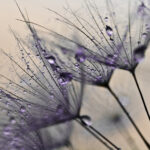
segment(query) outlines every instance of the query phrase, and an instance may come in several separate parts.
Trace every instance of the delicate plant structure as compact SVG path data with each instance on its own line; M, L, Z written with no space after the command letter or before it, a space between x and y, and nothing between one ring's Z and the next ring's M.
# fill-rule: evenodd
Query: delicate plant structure
M67 11L75 19L72 21L55 11L48 9L59 17L57 20L73 28L78 32L73 38L67 37L31 21L28 16L26 17L21 10L17 2L16 3L23 20L20 20L26 24L30 32L29 41L27 41L21 38L11 29L20 51L19 56L19 60L17 60L17 56L13 57L1 49L1 53L9 59L12 65L13 71L17 79L14 80L0 73L0 108L7 113L6 117L1 125L0 148L6 150L47 150L60 147L69 144L69 141L72 129L70 126L70 122L74 120L82 126L98 140L109 150L120 150L120 148L113 143L100 132L92 126L91 118L86 115L81 115L81 111L85 85L86 83L106 88L113 96L131 123L146 146L148 150L150 150L150 144L144 136L125 107L110 86L110 80L116 68L127 70L132 74L136 84L149 120L150 117L148 109L136 77L135 71L138 65L144 57L150 41L150 35L148 17L149 19L149 9L143 2L136 6L136 11L131 13L131 4L129 3L127 19L127 24L121 27L116 23L116 15L111 0L107 0L107 7L109 16L103 17L94 1L85 2L87 11L89 15L89 21L68 7ZM114 124L118 129L121 134L122 132L120 125L124 128L125 132L123 134L127 137L127 142L131 148L138 150L134 140L122 122L120 114L114 114L109 119L110 123ZM56 138L51 138L47 139L46 134L42 135L41 130L47 127L56 126L60 124L63 124L67 126L67 130L62 133L62 138L60 141ZM47 30L49 35L55 39L54 40L42 38L36 29L35 26L41 27ZM119 32L122 27L124 32ZM45 143L50 139L51 143ZM131 144L128 140L129 138L133 143ZM57 50L60 49L63 55ZM137 33L132 29L136 29ZM79 33L81 36L77 37Z
M81 68L81 83L77 85L73 80L73 75L67 71L62 68L59 58L56 58L49 53L46 49L42 47L41 41L37 34L35 29L28 23L26 22L29 29L30 29L33 39L33 45L36 49L36 55L31 53L26 44L13 32L15 38L21 51L21 62L18 62L8 54L2 51L3 54L8 57L11 61L17 76L18 76L21 84L15 82L5 76L1 74L1 78L2 78L10 82L15 88L15 91L13 88L7 89L5 87L1 87L5 98L9 100L15 113L17 111L19 116L23 118L32 131L36 131L40 129L45 127L67 122L72 120L76 120L88 131L109 149L112 149L111 146L118 150L120 149L99 132L91 125L90 118L85 115L80 115L83 94L84 84L84 79ZM25 17L18 6L23 18L26 21ZM18 71L20 71L26 76L22 77ZM23 87L22 83L25 84ZM59 62L59 66L57 62Z
M59 136L62 138L60 139L57 137L53 137L52 135L53 131L54 133L55 127L45 134L44 139L45 140L41 140L43 139L42 133L43 135L43 131L39 129L36 128L40 128L38 123L42 123L43 127L46 124L43 116L43 120L39 120L39 118L35 118L35 117L39 117L41 116L35 116L33 117L35 109L34 108L37 108L37 112L36 115L37 115L39 106L27 101L26 102L21 99L17 98L12 94L8 94L8 90L7 93L2 90L0 90L0 99L1 97L0 105L0 109L2 113L0 117L1 117L1 132L0 143L1 149L7 149L7 150L12 148L19 150L24 148L26 150L30 148L30 149L41 150L46 150L50 148L52 149L54 148L58 148L64 146L69 146L69 138L71 133L72 127L73 126L69 123L65 123L64 127L60 126L56 126L57 130L63 129L63 131ZM47 137L51 137L50 141L47 141ZM30 109L32 108L32 112L28 110ZM66 131L65 129L65 125L67 129ZM6 144L6 142L8 143L10 144ZM42 105L41 108L42 110Z
M144 137L127 110L122 104L117 96L113 91L109 85L110 80L115 68L118 68L130 71L133 76L143 103L146 112L149 119L149 113L142 93L137 80L135 72L136 68L145 55L145 51L147 50L150 38L149 35L149 25L146 18L148 14L144 13L145 17L141 20L140 15L144 16L143 15L144 9L147 9L143 3L137 6L136 12L132 13L135 18L136 15L137 20L133 19L130 13L130 5L129 5L127 25L124 28L124 33L121 35L119 31L118 26L115 21L115 16L112 9L113 7L111 1L107 1L108 3L108 9L110 14L107 20L110 16L110 21L112 21L112 26L105 22L98 9L95 3L89 3L91 2L85 3L89 14L92 21L95 25L91 24L91 23L75 13L70 9L68 10L71 15L76 19L76 23L73 22L55 11L47 9L55 14L61 18L57 20L66 24L74 28L85 37L87 44L78 40L78 41L71 39L50 30L49 30L51 34L60 40L59 43L55 41L51 43L60 49L63 53L68 55L69 61L71 60L70 56L78 62L77 65L82 64L84 69L83 73L85 77L85 82L96 85L102 86L108 89L117 101L119 105L122 109L128 118L147 147L150 149L150 145ZM76 80L80 81L78 74L73 69L68 67L69 71L74 75ZM28 22L42 27L42 26L28 21ZM133 28L136 28L138 32L134 32ZM60 44L62 39L63 43L64 44ZM72 64L75 62L72 59ZM100 26L98 23L100 19ZM66 45L72 45L68 47Z
M30 128L25 122L22 117L22 120L15 116L18 112L14 113L12 115L12 111L14 111L14 109L10 110L7 106L12 104L8 103L10 102L3 100L6 99L4 92L1 90L0 89L0 93L1 103L0 108L1 112L0 117L1 121L0 132L0 149L7 150L46 150L41 140L41 137L39 132L27 132L31 130ZM3 104L3 101L5 105L1 105ZM22 127L21 125L22 123ZM20 122L21 121L23 122Z

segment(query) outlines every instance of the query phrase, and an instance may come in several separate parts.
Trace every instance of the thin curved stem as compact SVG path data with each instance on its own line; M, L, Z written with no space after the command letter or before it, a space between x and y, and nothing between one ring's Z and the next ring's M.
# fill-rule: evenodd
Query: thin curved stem
M138 134L141 138L146 146L148 150L150 150L150 145L143 135L139 129L130 115L124 106L123 106L118 97L112 90L108 85L107 88L109 91L113 96L123 111L128 118L131 123L137 132Z
M112 150L114 149L107 144L108 143L112 146L117 150L120 150L120 148L119 148L109 140L103 135L93 127L91 125L87 126L83 124L80 120L80 117L79 120L75 120L83 127L92 135L98 140L106 147L110 150ZM105 142L100 138L102 138L107 142Z
M135 72L131 72L131 73L133 77L139 92L143 105L146 113L149 120L150 122L150 115L147 107L145 102L144 97L141 90L138 82L137 79Z

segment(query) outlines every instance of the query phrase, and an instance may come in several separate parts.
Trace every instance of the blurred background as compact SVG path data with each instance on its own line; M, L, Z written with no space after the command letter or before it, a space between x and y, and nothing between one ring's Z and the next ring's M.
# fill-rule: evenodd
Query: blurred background
M132 126L122 112L118 105L110 94L106 89L101 88L87 85L86 87L83 106L82 113L91 116L94 128L95 127L120 147L124 150L131 150L131 147L129 145L132 137L139 150L146 150L144 145ZM66 35L70 33L66 26L56 21L56 16L45 9L49 8L54 10L61 14L65 15L66 4L69 3L70 7L75 10L82 9L84 6L84 1L82 0L18 0L19 5L23 11L26 10L31 21L35 22ZM129 72L124 71L116 70L111 81L111 86L120 98L122 102L128 110L142 132L150 142L150 126L142 105L139 94L136 87L133 79ZM16 42L13 37L10 31L10 27L18 33L25 38L28 32L26 27L24 23L16 20L22 18L15 3L13 0L0 0L0 48L8 52L15 54L16 50ZM73 131L71 137L71 141L74 150L104 150L107 148L104 147L86 131L76 123L73 123ZM147 50L146 57L142 63L138 67L136 71L137 77L144 96L149 109L150 111L150 77L150 53L149 49ZM118 22L123 24L126 19L125 15L127 12L128 0L111 0L114 4L116 13L118 17ZM5 58L0 54L0 71L6 74L9 72L9 69ZM95 0L101 12L105 13L105 0ZM136 148L132 148L133 150L137 150ZM135 2L138 0L134 0Z

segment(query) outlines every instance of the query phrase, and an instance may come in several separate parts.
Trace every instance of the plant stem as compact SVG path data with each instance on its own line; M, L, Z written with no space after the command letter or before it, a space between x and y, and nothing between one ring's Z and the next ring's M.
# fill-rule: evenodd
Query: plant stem
M136 144L135 141L130 134L130 133L127 128L121 120L120 124L116 124L116 127L119 131L123 138L125 138L125 139L127 143L130 147L131 148L132 146L132 150L139 150L139 148Z
M98 140L106 147L110 150L113 150L113 148L111 147L105 142L99 137L101 137L111 145L117 150L120 150L120 148L119 148L114 144L110 141L98 131L93 127L92 126L88 126L84 125L80 120L79 122L80 119L79 117L79 120L75 120L83 127L90 133Z
M130 115L126 109L122 104L117 96L108 85L107 88L111 94L112 94L119 105L130 121L137 132L138 134L141 138L148 149L149 150L150 150L150 145L145 138L135 123Z
M150 122L150 115L147 107L145 101L141 90L138 82L137 79L135 72L131 72L132 75L135 81L137 87L140 95L141 97L142 102L145 110L148 118Z
M92 126L90 126L88 127L100 136L105 140L116 149L119 150L121 149L119 148L108 139L97 130Z

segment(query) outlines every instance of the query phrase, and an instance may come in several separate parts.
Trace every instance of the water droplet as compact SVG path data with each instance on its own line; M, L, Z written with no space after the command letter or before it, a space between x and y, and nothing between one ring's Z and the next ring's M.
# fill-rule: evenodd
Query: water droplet
M27 70L30 70L30 66L28 64L27 66Z
M42 53L45 54L46 54L46 50L44 49L42 49Z
M57 114L59 115L64 113L64 107L62 105L58 105L56 111L57 109Z
M31 108L31 104L27 104L27 107L30 108Z
M59 83L62 83L60 84L65 85L71 81L72 81L73 77L71 73L65 72L61 73L60 74Z
M143 33L142 36L142 38L146 38L147 37L147 33Z
M61 70L60 66L56 66L56 71L60 71Z
M144 58L146 49L147 49L147 46L146 45L143 45L139 46L139 47L135 49L134 54L134 59L136 62L137 63L141 62Z
M15 124L16 122L15 118L13 117L11 117L9 121L10 121L11 124Z
M20 110L22 113L26 112L26 110L25 106L21 106L20 109Z
M63 48L61 48L61 51L64 53L62 54L67 54L67 49Z
M111 27L106 25L106 32L108 36L112 36L113 32L112 28Z
M104 18L105 22L108 22L108 17L106 17Z
M139 15L144 16L145 14L145 9L146 7L144 3L142 2L139 6L137 12Z
M75 55L75 59L79 62L81 63L85 61L86 59L86 57L84 53L82 52L77 52Z
M50 64L55 64L56 60L54 56L46 56L45 58L47 59Z
M108 55L107 55L106 59L106 63L111 65L114 64L115 60L116 57L114 55L110 54Z
M81 66L77 63L75 64L74 64L76 69L77 69Z
M7 136L11 135L11 128L10 127L6 127L5 129L4 127L3 134L3 135Z
M84 115L80 117L82 123L87 126L91 126L92 124L91 118L89 117L90 116Z

